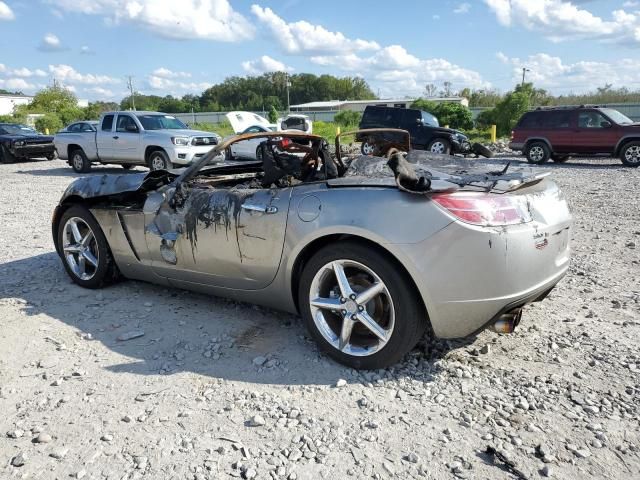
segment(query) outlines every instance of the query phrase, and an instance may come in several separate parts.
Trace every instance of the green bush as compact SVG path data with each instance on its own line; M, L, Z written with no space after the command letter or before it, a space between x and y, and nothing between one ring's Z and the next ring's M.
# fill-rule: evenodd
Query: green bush
M473 117L471 111L465 106L459 103L451 102L442 102L438 103L420 98L413 102L411 107L426 111L434 115L438 120L441 126L447 125L451 128L456 129L469 129L473 127Z
M342 127L354 127L358 126L360 122L362 117L361 113L349 110L342 110L336 114L333 121Z
M279 117L279 114L277 110L274 106L271 106L271 107L268 113L268 121L275 124L277 121Z
M11 115L0 115L0 123L14 123L15 121L13 116Z
M48 128L48 133L52 135L61 129L62 129L64 125L62 121L58 115L54 113L45 113L42 117L38 117L35 121L35 125L36 129L42 133L46 133Z

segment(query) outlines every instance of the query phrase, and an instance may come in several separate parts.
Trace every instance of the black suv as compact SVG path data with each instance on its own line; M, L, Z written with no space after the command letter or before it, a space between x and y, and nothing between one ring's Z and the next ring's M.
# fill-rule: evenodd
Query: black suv
M471 144L467 136L456 130L440 127L437 118L431 114L422 110L379 106L367 106L359 126L360 129L383 128L392 128L405 130L409 132L411 139L411 145L412 149L424 150L441 154L469 154L473 153L487 157L492 157L492 152L479 144ZM356 137L356 141L362 142L361 150L364 155L372 155L375 149L371 134L361 134ZM385 137L390 135L384 133Z

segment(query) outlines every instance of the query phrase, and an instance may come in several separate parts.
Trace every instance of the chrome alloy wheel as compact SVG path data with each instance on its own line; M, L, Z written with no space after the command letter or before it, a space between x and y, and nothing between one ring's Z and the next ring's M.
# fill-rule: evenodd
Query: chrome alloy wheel
M544 149L540 146L533 146L529 151L529 157L532 161L537 162L539 162L543 160L545 155Z
M162 156L160 155L154 155L151 160L151 170L155 171L158 170L164 170L165 168L165 162Z
M631 146L625 151L625 155L624 155L627 162L634 164L640 163L640 146Z
M446 151L446 147L444 143L440 141L435 141L431 146L431 150L430 148L431 153L444 154Z
M309 297L311 313L315 324L322 336L336 349L346 354L356 356L369 356L381 350L388 342L393 332L395 321L395 310L392 298L385 284L377 274L363 264L350 260L334 260L317 271L311 284Z
M73 217L68 219L63 228L62 245L65 260L73 273L81 280L89 280L94 277L98 269L99 257L99 252L95 236L88 224L82 219L78 217Z
M73 156L72 160L73 164L75 170L80 171L82 171L84 166L84 160L81 154L76 152Z
M369 143L370 142L364 142L362 145L362 153L365 155L370 156L368 155L373 155L375 150L375 146L374 145Z

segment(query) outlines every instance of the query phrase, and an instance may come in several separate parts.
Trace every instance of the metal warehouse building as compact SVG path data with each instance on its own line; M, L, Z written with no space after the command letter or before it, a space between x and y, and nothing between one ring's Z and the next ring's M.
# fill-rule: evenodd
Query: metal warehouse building
M385 99L369 100L351 101L345 100L319 101L289 106L291 111L302 112L335 112L341 110L350 110L358 112L363 112L367 106L383 106L401 108L409 108L412 103L417 99L414 98L405 98L401 99ZM468 99L461 97L428 98L427 100L437 103L446 102L459 103L468 107L469 103Z

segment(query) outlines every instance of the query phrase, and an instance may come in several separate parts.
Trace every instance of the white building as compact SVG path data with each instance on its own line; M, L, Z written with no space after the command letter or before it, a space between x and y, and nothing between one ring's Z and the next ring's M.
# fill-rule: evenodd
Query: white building
M305 112L313 112L350 110L359 112L363 112L367 106L384 106L400 108L408 108L417 99L411 98L404 98L402 99L380 99L376 100L344 101L335 100L329 101L318 101L295 105L290 106L291 111ZM443 97L441 98L429 98L426 100L437 103L448 102L459 103L467 107L469 106L469 102L467 98L461 97Z
M29 104L33 100L33 96L20 95L4 94L0 94L0 115L8 115L12 114L15 106L20 105L24 105Z

